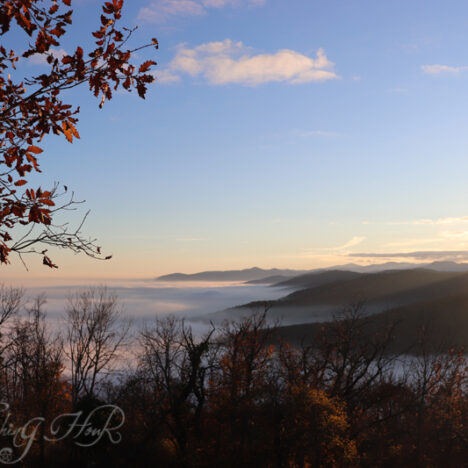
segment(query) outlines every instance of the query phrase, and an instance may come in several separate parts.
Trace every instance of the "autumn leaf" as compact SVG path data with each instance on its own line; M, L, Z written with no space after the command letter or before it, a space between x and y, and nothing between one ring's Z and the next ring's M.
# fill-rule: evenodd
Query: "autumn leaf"
M45 198L43 199L41 199L40 202L45 205L50 206L55 206L55 204L52 200Z
M27 151L29 151L35 154L39 154L43 152L44 151L40 148L32 145L28 147Z
M43 264L51 268L58 268L58 266L52 263L51 259L47 256L44 255L43 260Z
M62 129L65 136L67 140L71 143L73 142L73 137L72 133L69 129L65 121L62 124Z
M140 72L138 73L143 73L149 70L149 69L152 65L156 65L156 62L151 60L147 60L149 61L145 61L140 67L138 71Z
M57 4L54 4L49 10L49 14L52 15L56 13L58 11L59 7Z
M36 192L27 186L30 173L41 172L37 158L43 153L43 139L49 134L62 135L71 143L80 137L77 127L79 108L63 101L64 91L86 84L97 99L103 98L101 105L112 98L113 92L121 87L129 91L137 91L140 97L145 97L146 87L153 79L150 74L145 74L156 62L152 60L145 61L138 67L131 63L136 51L145 48L157 48L158 42L154 37L148 44L130 49L128 45L133 29L117 26L122 14L123 0L107 0L98 14L102 25L92 34L93 40L82 42L91 48L87 50L82 45L76 44L74 52L58 57L52 52L59 49L61 39L67 32L67 26L72 24L72 9L60 13L62 6L71 7L72 0L1 0L0 5L0 36L8 33L12 26L16 27L15 37L22 37L18 32L29 36L19 51L9 50L0 43L0 106L2 113L3 136L0 140L0 163L6 166L0 177L0 263L8 263L10 247L2 243L11 238L9 231L14 229L16 225L27 226L32 223L51 226L53 245L68 248L76 252L84 252L92 257L100 254L100 248L72 235L72 243L62 233L58 233L52 219L56 212L67 208L61 207L50 209L56 206L55 197L64 195L57 184L53 190L43 191L39 188ZM50 65L35 77L21 76L21 70L16 69L16 64L21 57L41 56ZM33 238L23 244L37 252L41 252L32 245L42 240ZM42 263L52 268L57 268L45 254ZM22 193L16 188L22 186L26 189ZM17 70L14 75L11 70Z

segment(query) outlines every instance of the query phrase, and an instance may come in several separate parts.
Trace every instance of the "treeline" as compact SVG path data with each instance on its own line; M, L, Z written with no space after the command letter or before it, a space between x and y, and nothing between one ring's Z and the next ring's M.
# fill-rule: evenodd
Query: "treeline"
M441 355L425 353L408 361L386 352L395 335L392 323L363 340L363 318L359 306L353 306L310 346L291 346L276 339L275 329L266 325L266 313L254 315L236 323L230 323L197 337L183 321L173 318L161 319L130 336L116 298L103 288L84 291L70 299L59 334L48 330L42 297L25 306L23 291L4 287L0 289L1 370L0 379L0 463L18 459L17 466L236 467L463 467L468 461L468 415L467 360L460 351ZM130 347L134 352L129 369L121 370L122 352L128 357ZM424 343L424 329L418 339Z

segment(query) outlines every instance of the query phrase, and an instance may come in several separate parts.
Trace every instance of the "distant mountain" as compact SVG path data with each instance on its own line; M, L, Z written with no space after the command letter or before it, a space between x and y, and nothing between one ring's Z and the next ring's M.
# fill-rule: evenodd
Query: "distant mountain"
M287 276L281 275L276 275L274 276L270 276L263 278L247 281L246 280L245 284L255 284L272 285L274 286L279 285L287 280L291 279L292 278Z
M436 261L426 265L425 268L432 269L437 271L448 272L468 272L468 263L458 263L450 261Z
M363 273L374 273L395 270L408 270L417 268L421 268L444 272L468 272L468 263L442 262L437 262L421 264L392 262L376 264L362 266L353 263L332 267L308 270L278 269L263 269L256 267L248 269L238 270L216 271L206 271L192 274L176 273L166 275L156 278L157 281L233 281L251 282L249 284L271 284L271 277L279 276L277 283L280 283L290 278L296 277L300 275L308 274L312 275L332 271ZM305 279L302 285L299 280L296 286L291 282L292 287L308 287ZM277 286L283 286L281 283Z
M421 268L439 271L454 272L468 272L468 263L458 263L450 261L436 261L429 263L417 263L419 264L404 262L388 262L376 264L364 265L365 266L352 263L331 267L321 270L338 270L351 271L363 273L372 273L391 270L399 270Z
M376 273L360 274L354 277L330 282L299 290L274 301L257 301L213 314L210 318L214 320L234 319L249 315L252 311L266 308L270 309L269 316L275 320L280 320L285 324L327 321L344 307L357 301L364 301L367 314L379 313L394 308L422 301L428 301L442 298L451 295L455 295L468 290L468 273L462 272L443 272L427 269L385 271ZM334 274L330 274L329 279L335 278ZM327 277L322 273L322 279Z
M245 282L255 280L260 280L270 276L292 277L306 272L306 270L274 269L265 270L260 268L255 267L248 269L240 270L218 271L208 271L192 274L177 273L161 276L155 279L158 281L240 281Z
M296 276L279 282L274 284L275 287L296 288L294 289L305 288L315 288L327 284L353 279L362 275L362 273L352 271L332 270L327 270L323 271L318 271Z
M420 267L420 268L424 268L428 265L424 264L418 264L406 262L387 262L383 263L374 264L366 265L360 265L353 263L344 264L326 268L321 270L337 270L352 271L360 273L372 273L390 270L397 270L412 269Z

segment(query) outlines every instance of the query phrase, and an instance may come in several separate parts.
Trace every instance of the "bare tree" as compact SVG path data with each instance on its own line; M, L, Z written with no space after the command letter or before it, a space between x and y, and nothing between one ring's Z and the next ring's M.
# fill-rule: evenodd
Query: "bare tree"
M0 284L0 354L2 356L8 344L8 333L5 326L10 322L12 318L16 316L20 310L23 304L24 292L22 288L8 287L3 284Z
M210 357L211 337L214 332L214 328L205 335L197 339L193 336L191 328L186 326L182 320L171 317L156 321L153 327L148 327L141 332L140 343L142 347L140 358L140 373L145 379L153 397L152 423L155 430L162 424L166 426L177 443L177 448L180 454L183 466L187 461L187 448L189 435L193 426L193 433L198 439L201 435L201 415L207 400L206 389L206 379L213 360Z
M27 308L27 318L17 318L10 331L9 342L6 353L4 379L5 397L13 408L17 424L22 425L32 417L43 417L48 423L66 400L65 383L62 379L63 364L62 355L62 343L58 337L50 333L46 325L46 318L43 308L46 302L45 296L40 295L33 299L32 305ZM42 424L39 429L39 458L43 464L45 455L44 434L46 425Z
M84 290L69 298L67 310L67 333L66 354L70 361L72 393L72 401L74 408L81 397L89 397L95 394L97 384L112 371L112 366L119 352L123 345L129 329L129 322L123 320L121 309L116 295L110 293L106 287L101 287Z

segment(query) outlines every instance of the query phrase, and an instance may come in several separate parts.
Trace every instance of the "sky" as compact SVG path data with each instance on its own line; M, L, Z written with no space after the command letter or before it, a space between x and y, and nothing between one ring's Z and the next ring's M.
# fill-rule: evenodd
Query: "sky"
M157 36L160 50L139 52L138 60L156 59L155 84L150 86L146 100L122 91L101 109L86 88L74 89L66 99L82 108L78 128L82 138L71 145L55 135L43 141L42 174L33 180L45 188L55 180L67 185L85 204L66 218L73 224L89 209L85 232L96 238L113 260L102 262L64 252L50 253L60 268L54 272L42 266L41 258L28 258L29 274L17 259L1 270L5 277L34 277L145 278L176 271L193 272L204 270L256 267L310 268L353 262L468 260L468 5L467 1L283 0L126 0L123 24L139 27L132 40L135 47ZM78 44L90 44L89 34L99 22L99 0L74 0L74 24L56 53L73 52ZM35 57L20 64L19 73L35 75L47 65ZM24 36L11 36L16 48L24 48Z

